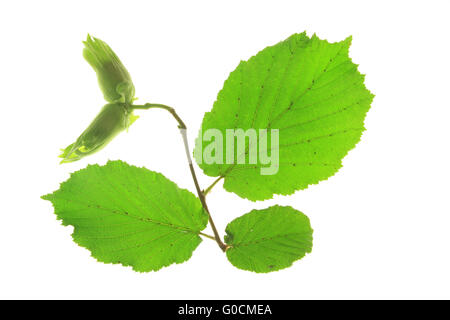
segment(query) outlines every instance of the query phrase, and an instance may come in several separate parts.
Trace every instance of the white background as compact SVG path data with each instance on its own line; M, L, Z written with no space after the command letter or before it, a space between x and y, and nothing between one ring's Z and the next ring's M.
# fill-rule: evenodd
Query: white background
M1 175L0 232L0 298L91 298L200 299L427 298L450 298L449 120L450 62L450 2L446 1L220 1L109 1L3 1L0 6ZM104 163L109 159L120 159L161 172L184 188L194 191L176 125L170 115L161 110L145 111L127 134L122 134L100 153L73 164L59 165L58 152L76 138L104 104L94 73L82 57L82 43L88 32L104 40L111 45L131 73L140 102L164 103L175 107L190 128L189 137L192 146L204 113L210 109L224 81L241 59L247 59L263 48L304 30L330 41L339 41L353 34L350 55L366 78L366 85L376 96L366 119L366 131L357 147L345 159L343 168L332 178L293 195L264 202L252 203L224 190L219 184L207 199L221 234L229 221L255 208L264 208L274 204L292 205L309 216L315 231L313 252L287 269L269 274L256 274L235 269L212 241L205 239L187 263L171 266L155 273L135 273L129 268L96 262L87 250L71 242L71 227L64 227L56 220L50 203L38 197L54 190L73 172L91 163ZM198 170L202 187L213 181Z

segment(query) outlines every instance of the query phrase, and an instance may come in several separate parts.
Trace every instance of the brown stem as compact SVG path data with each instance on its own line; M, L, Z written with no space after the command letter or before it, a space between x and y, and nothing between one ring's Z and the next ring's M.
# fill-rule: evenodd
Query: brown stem
M191 175L193 179L198 196L204 209L207 213L209 218L209 222L214 234L214 238L221 250L225 252L229 246L223 243L218 232L213 220L206 202L205 195L201 190L198 182L190 153L189 148L187 137L187 128L185 124L173 108L165 105L159 104L148 104L142 105L132 106L133 109L142 109L159 108L164 109L171 113L173 117L177 120L179 129L182 136L183 141Z

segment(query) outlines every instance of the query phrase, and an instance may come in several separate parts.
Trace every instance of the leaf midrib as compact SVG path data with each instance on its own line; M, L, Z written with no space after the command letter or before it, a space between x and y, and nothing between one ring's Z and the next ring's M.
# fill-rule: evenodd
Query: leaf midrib
M257 244L269 241L280 238L283 238L291 236L301 236L306 234L310 234L310 232L306 231L302 232L299 232L284 234L277 235L269 237L264 237L252 240L253 241L246 241L235 243L230 243L228 244L232 247L239 247Z
M180 226L173 224L165 222L158 221L151 218L134 216L125 211L114 209L104 207L100 205L96 205L95 204L93 208L90 204L77 200L69 199L61 197L57 197L56 199L79 204L85 206L89 209L97 209L112 213L113 214L117 214L137 220L145 223L149 222L154 224L169 227L181 231L185 231L199 235L201 230L195 230L188 227Z

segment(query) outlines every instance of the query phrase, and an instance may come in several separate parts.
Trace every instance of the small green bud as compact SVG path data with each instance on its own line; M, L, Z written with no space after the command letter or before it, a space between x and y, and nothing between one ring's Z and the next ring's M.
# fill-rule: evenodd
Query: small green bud
M99 85L103 93L105 100L111 103L114 102L132 103L134 99L135 89L130 76L128 72L117 56L107 44L101 40L88 35L87 40L83 42L85 45L83 52L84 57L93 68L97 74Z
M61 163L73 162L100 150L108 144L116 135L130 126L137 118L126 104L122 103L112 103L104 106L100 112L88 127L74 143L62 150L62 154L58 157L64 158Z

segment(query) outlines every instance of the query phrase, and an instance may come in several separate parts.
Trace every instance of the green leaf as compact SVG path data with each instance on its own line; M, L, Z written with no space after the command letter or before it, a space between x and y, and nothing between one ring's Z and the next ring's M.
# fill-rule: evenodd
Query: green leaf
M230 247L226 252L229 261L237 268L261 273L274 271L289 267L295 261L304 257L306 253L310 253L312 248L312 235L313 231L311 228L309 218L302 213L288 206L278 206L276 205L263 210L254 210L234 220L227 225L226 232L225 241Z
M66 182L62 183L59 190L42 198L52 202L58 219L62 219L62 224L74 226L73 238L75 242L91 251L93 257L102 262L109 263L119 263L125 266L132 266L134 270L142 272L156 270L174 263L181 263L189 259L201 240L198 233L206 227L208 217L202 208L200 201L189 191L182 189L159 173L129 165L121 161L110 161L105 166L93 165L72 174Z
M351 38L337 43L330 43L315 36L308 37L304 33L293 35L284 41L266 48L248 60L241 62L228 78L218 96L211 111L206 113L203 120L201 133L196 140L195 158L207 176L224 176L224 188L242 197L252 200L270 199L275 194L287 195L328 178L337 172L342 165L341 160L359 141L364 128L364 119L374 96L364 87L364 76L360 74L348 55ZM233 154L234 163L227 163L226 154L229 150L223 151L222 163L206 163L203 157L211 143L200 140L209 129L218 129L225 139L227 129L267 129L268 145L267 150L260 146L260 150L256 149L258 143L250 143L246 140L246 149L238 154L236 147ZM271 161L275 174L262 174L261 168L271 167L259 158L253 164L249 163L249 154L257 154L268 150L272 152L279 150L279 162ZM279 147L271 142L270 130L279 129ZM258 138L264 139L266 135L257 131ZM237 164L238 159L245 161L245 164Z

